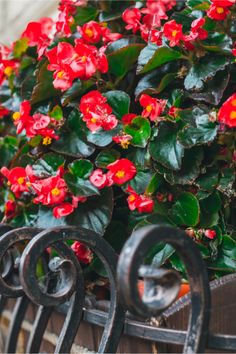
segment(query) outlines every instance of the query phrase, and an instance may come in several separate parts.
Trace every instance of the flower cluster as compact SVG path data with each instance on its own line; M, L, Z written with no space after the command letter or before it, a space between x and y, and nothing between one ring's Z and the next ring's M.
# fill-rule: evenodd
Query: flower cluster
M236 246L236 227L233 212L235 205L235 175L236 153L235 139L236 117L235 67L236 47L234 30L236 18L236 0L182 1L170 0L116 1L60 0L57 19L44 18L29 23L19 38L8 46L0 45L0 213L1 221L15 226L48 225L78 225L104 235L119 252L123 242L133 230L145 225L163 223L183 229L194 240L207 261L210 277L235 271L235 252L227 251ZM97 272L96 259L85 243L67 241L83 266L90 264L88 272ZM165 245L161 245L161 251L169 265L182 270L176 255L166 251ZM119 239L114 231L121 229L122 235Z

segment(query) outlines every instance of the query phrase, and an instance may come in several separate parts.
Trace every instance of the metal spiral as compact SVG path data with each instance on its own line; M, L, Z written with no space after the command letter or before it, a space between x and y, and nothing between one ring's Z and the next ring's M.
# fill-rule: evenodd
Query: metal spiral
M166 226L150 225L135 231L125 244L120 256L118 264L118 291L121 301L131 313L146 318L156 316L165 310L175 299L178 293L179 285L179 277L174 271L154 268L151 266L142 267L144 259L152 247L159 243L169 244L174 247L186 268L191 290L191 301L192 305L184 349L183 353L194 353L203 352L206 344L206 334L209 326L210 310L210 293L207 272L199 251L191 239L181 230ZM138 288L138 282L141 275L144 279L145 284L143 297L140 294Z
M124 311L117 301L116 282L116 269L117 257L114 251L109 244L96 233L79 227L58 227L41 232L36 235L26 247L22 256L20 266L20 277L21 283L25 292L30 299L37 304L46 307L57 306L67 301L72 297L69 310L55 350L56 353L69 351L77 331L81 318L85 296L84 289L83 273L77 259L65 242L69 240L75 240L83 243L91 249L102 261L110 279L111 301L108 318L99 347L98 353L115 352L124 323ZM60 272L61 280L55 284L53 292L50 292L40 286L36 274L36 268L39 257L48 247L54 247L60 256L52 268L51 263L51 272Z

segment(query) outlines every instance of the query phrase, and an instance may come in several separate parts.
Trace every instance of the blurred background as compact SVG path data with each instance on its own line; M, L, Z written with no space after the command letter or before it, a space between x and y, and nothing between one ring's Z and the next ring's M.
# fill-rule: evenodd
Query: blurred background
M28 22L37 20L43 17L49 17L56 18L56 11L58 4L58 0L0 0L0 43L7 44L17 39L18 37L25 28Z

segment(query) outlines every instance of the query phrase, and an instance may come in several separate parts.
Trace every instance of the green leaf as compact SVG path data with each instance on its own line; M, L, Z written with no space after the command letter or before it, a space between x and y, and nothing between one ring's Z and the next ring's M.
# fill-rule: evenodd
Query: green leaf
M202 109L197 107L193 107L193 109L189 109L183 110L179 113L179 117L188 122L182 130L178 134L178 139L180 143L184 146L189 148L196 145L200 145L208 143L214 140L217 134L217 125L209 120L209 115Z
M28 39L26 38L22 38L18 40L14 43L13 52L14 58L19 58L21 57L23 53L25 53L28 47Z
M83 179L87 179L91 174L93 170L93 165L89 160L85 160L81 159L80 160L76 160L74 161L70 164L68 166L69 171L75 176Z
M188 74L185 79L184 84L186 90L199 90L204 88L204 83L208 80L214 77L217 72L221 70L224 70L227 65L229 64L229 60L227 57L214 55L215 56L209 55L208 55L200 59L198 63L193 65L190 69Z
M163 265L166 261L167 260L174 254L175 250L173 247L167 244L168 245L164 245L161 251L158 252L154 257L152 262L152 266L159 267Z
M197 186L202 190L205 191L211 191L215 188L218 183L219 175L219 171L215 169L208 169L205 174L201 175L196 181Z
M114 149L106 149L102 151L101 151L96 158L95 163L97 167L104 168L111 163L115 162L116 160L120 158L120 156L119 152Z
M116 50L111 53L111 48L108 48L109 53L110 52L107 56L109 67L109 72L117 76L118 77L123 77L131 68L137 61L140 52L143 48L144 46L145 45L136 43L131 43L126 46L122 46L122 47ZM123 42L123 39L119 40ZM114 43L113 46L114 48Z
M53 215L51 207L50 209L42 206L40 206L38 211L36 225L34 222L34 226L45 228L45 224L48 228L59 226L66 225L66 222L64 217L56 219Z
M181 171L176 172L172 171L171 173L167 173L165 174L165 178L169 183L173 185L176 184L180 184L184 185L187 184L192 185L195 179L199 176L200 172L200 166L203 159L203 152L202 147L195 147L193 148L185 151L184 158L183 156L182 166L180 170Z
M36 161L33 165L34 174L41 178L46 177L53 175L55 175L57 171L60 166L63 166L64 162L64 158L61 156L57 154L51 153L47 153L41 158Z
M135 90L135 95L136 97L142 94L142 93L153 94L157 94L161 92L170 84L176 79L177 71L177 66L175 72L175 67L172 66L174 65L169 63L165 65L164 65L160 68L144 76L138 83Z
M164 166L172 170L180 170L182 164L182 160L184 153L184 148L177 140L177 135L178 131L176 126L170 123L163 123L158 130L157 136L154 137L150 144L149 149L150 154L152 158L156 161L160 163Z
M210 6L210 2L207 0L187 0L187 6L188 6L193 9L196 10L200 10L205 11L203 10L208 10Z
M202 44L205 49L209 52L217 52L223 54L227 53L231 53L232 49L232 40L229 36L224 33L215 32L211 34L210 34L203 44Z
M130 135L132 136L132 140L131 141L132 145L141 147L145 147L147 144L151 134L151 129L149 120L145 118L141 117L137 117L133 119L131 124L125 125L124 130L125 133Z
M75 196L83 196L87 197L90 196L99 195L100 193L98 189L87 179L78 177L75 175L69 172L67 172L66 174L65 172L64 178L68 186L68 187Z
M38 70L37 74L36 75L37 79L37 83L33 90L31 98L31 104L35 104L43 101L47 99L55 97L60 96L60 91L56 90L53 85L53 76L52 72L48 71L47 67L49 62L45 62Z
M95 147L88 143L85 132L83 129L83 123L80 117L80 115L77 109L74 109L69 115L67 119L67 129L61 133L60 139L54 142L51 147L53 151L54 151L75 157L87 157L91 155L95 151Z
M99 12L95 7L89 6L85 6L87 7L79 7L78 10L77 14L74 16L75 24L78 25L82 25L92 20L95 20Z
M122 91L116 90L114 91L110 91L105 93L104 95L107 99L107 102L111 107L113 111L113 112L117 118L121 119L125 114L129 113L130 99L129 95Z
M0 166L7 166L10 162L17 151L18 149L18 139L12 136L6 136L4 137L0 137Z
M99 147L105 147L111 143L112 141L112 137L118 134L121 128L119 123L117 126L117 127L111 130L107 131L101 129L95 132L88 131L87 134L87 141Z
M222 71L219 71L213 78L213 79L204 84L204 88L199 92L193 92L188 94L189 97L197 101L203 101L214 105L218 105L220 102L223 96L224 92L228 85L230 77L229 72L226 70Z
M173 206L171 212L171 214L175 223L179 226L195 226L198 224L199 220L200 208L199 203L196 197L192 194L188 192L183 192L180 196L177 201Z
M101 195L97 197L92 197L88 199L85 203L81 203L75 211L75 212L67 217L66 220L69 225L78 225L87 229L92 230L96 232L101 235L103 235L107 226L110 222L112 216L113 208L113 194L111 188L106 188L101 191Z
M233 168L225 168L221 170L221 173L218 186L217 187L218 190L230 198L232 198L234 195L235 197L235 190L233 186L235 181L235 169Z
M138 61L137 73L142 74L150 71L166 63L182 58L182 54L179 52L172 49L168 47L162 46L164 47L157 47L157 46L153 44L146 46L141 52L138 59Z
M236 270L236 261L232 259L226 255L222 252L217 259L217 260L208 264L208 268L211 269L218 270L222 270L226 271L231 272Z
M200 205L203 210L208 213L214 213L218 212L221 208L222 203L221 200L220 196L218 192L214 192L208 197L202 200L201 199Z
M232 259L236 260L236 241L234 239L227 235L224 235L222 239L221 249L224 255L225 255L231 258Z
M52 111L50 111L49 116L53 118L58 121L60 121L63 117L63 112L60 106L58 105L57 105L53 107Z
M129 185L139 194L143 194L151 180L152 174L149 170L147 171L139 171L133 179L126 184L128 185L123 187L125 191L127 187Z
M151 195L155 193L162 183L163 182L163 178L159 173L155 173L152 177L145 191L146 194Z

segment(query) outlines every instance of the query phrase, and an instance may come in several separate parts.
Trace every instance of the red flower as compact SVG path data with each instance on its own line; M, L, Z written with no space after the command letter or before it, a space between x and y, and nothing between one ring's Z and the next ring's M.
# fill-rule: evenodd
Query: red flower
M17 128L16 130L17 134L19 134L24 130L25 130L27 135L30 136L34 136L33 132L32 131L32 127L34 123L33 117L30 115L31 107L30 102L28 101L23 101L20 105L20 111L18 112L14 112L12 116L14 123L14 124Z
M38 59L39 57L40 59L51 42L48 36L50 28L51 30L53 21L51 19L45 18L40 22L30 22L27 26L24 32L22 33L21 38L27 38L28 42L28 46L32 47L37 46Z
M228 7L225 7L221 5L217 2L214 4L212 4L207 12L207 16L212 19L219 21L224 20L226 18L230 11L229 11Z
M127 113L129 114L125 114L122 118L122 121L125 125L130 124L131 124L133 119L136 117L137 117L137 115L133 113Z
M127 188L127 192L132 193L128 196L127 200L129 208L132 211L137 209L139 211L137 212L143 213L143 212L147 213L151 213L153 211L154 205L154 201L149 197L145 195L138 195L130 186Z
M7 219L9 219L13 218L16 214L16 208L17 206L15 201L9 200L5 203L4 208L4 214Z
M223 123L232 128L235 127L236 127L236 93L235 93L226 100L220 109L218 113L218 118L219 122Z
M93 21L89 21L89 22L85 24L81 27L82 26L78 26L77 29L81 35L83 39L89 43L96 43L100 41L101 37L101 27L97 22Z
M31 186L37 195L37 196L38 197L34 198L34 203L39 204L37 203L41 203L44 205L52 205L59 204L63 203L67 195L67 186L65 182L61 177L57 176L53 176L45 179L35 181L35 182L31 183Z
M107 99L98 91L92 91L82 97L80 103L79 109L83 115L83 121L85 121L87 126L91 131L95 131L101 128L105 130L111 130L117 126L118 122L116 118L112 113L112 108L106 103Z
M211 2L215 5L225 7L229 7L233 6L236 2L235 0L211 0Z
M191 25L191 31L189 35L183 37L184 42L194 41L194 40L198 39L203 40L207 38L208 37L208 33L205 29L201 28L203 27L205 23L205 19L204 18L201 18L194 20Z
M207 229L204 233L206 237L210 239L214 239L217 235L215 230Z
M108 165L107 168L109 171L107 175L113 182L114 183L120 185L125 183L130 180L134 178L137 172L135 165L129 160L125 158L122 158Z
M72 196L72 204L74 208L77 208L79 203L83 203L87 201L87 197L81 196Z
M163 32L166 38L170 41L169 45L172 47L178 45L179 43L183 38L182 26L181 24L177 24L175 20L171 20L171 21L165 23L163 28Z
M107 177L105 173L104 175L103 172L101 169L97 169L93 171L89 178L91 183L95 186L100 189L103 188L108 185Z
M136 33L140 26L141 13L139 9L135 8L128 8L123 12L122 17L123 21L127 23L128 24L124 27L128 30L133 30L133 33Z
M74 252L79 261L85 264L89 264L92 261L93 255L89 248L85 245L84 244L77 241L75 241L71 247L71 248Z
M104 23L100 23L100 29L102 37L102 41L105 43L107 43L115 41L121 38L122 38L122 34L116 33L112 33L109 28L106 27Z
M118 144L120 144L123 149L127 149L130 144L131 139L132 141L132 136L127 134L121 134L123 135L118 135L113 137L112 140Z
M53 208L53 214L55 218L60 218L66 216L70 214L74 211L74 206L71 204L67 202L61 204L60 205Z
M146 5L147 7L142 9L141 12L146 15L143 19L143 23L147 24L149 28L154 27L160 27L161 25L161 20L165 19L169 19L166 13L166 11L171 9L173 5L169 6L165 6L168 4L166 3L171 3L175 4L176 3L172 1L154 0L147 0Z
M150 96L146 94L142 94L139 101L142 107L144 107L144 109L142 113L142 116L146 118L149 117L151 121L156 121L158 117L162 114L165 108L166 104L166 100L160 100L153 98Z
M70 37L71 33L71 26L72 26L74 22L74 18L71 15L70 11L70 7L64 6L66 7L63 7L61 12L59 14L58 19L56 23L56 26L57 34L64 37Z
M10 113L10 111L6 108L0 105L0 118L2 118Z
M10 188L17 198L19 198L23 192L28 192L29 190L28 188L27 177L25 169L21 167L17 167L13 168L10 170L5 167L2 167L0 171L8 180L8 184L11 186Z

